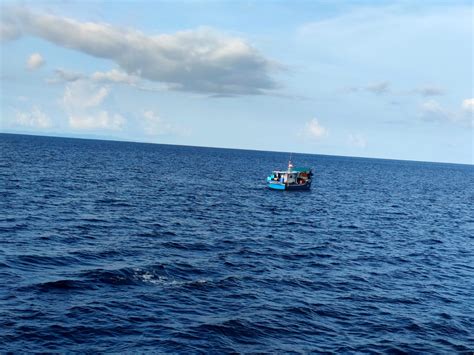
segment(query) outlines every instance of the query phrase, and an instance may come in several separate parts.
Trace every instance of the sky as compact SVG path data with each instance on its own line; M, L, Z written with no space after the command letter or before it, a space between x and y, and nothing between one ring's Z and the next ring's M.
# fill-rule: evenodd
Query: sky
M242 0L224 1L6 1L0 1L1 75L0 132L106 139L158 143L396 159L474 164L474 127L473 54L474 14L472 1L246 1Z

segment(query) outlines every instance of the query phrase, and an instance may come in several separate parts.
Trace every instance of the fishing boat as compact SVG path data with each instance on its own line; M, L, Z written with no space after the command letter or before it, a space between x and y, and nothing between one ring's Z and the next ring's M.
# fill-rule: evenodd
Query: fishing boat
M287 170L283 171L273 171L271 175L267 177L267 184L268 188L276 190L309 190L311 187L312 177L313 173L311 168L303 167L294 167L290 159Z

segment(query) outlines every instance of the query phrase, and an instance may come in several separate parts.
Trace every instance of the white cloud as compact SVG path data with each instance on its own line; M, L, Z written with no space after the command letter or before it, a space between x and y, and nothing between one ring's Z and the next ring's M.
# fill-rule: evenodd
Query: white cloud
M422 103L421 107L423 111L431 113L439 113L444 112L440 103L435 100L430 100Z
M461 126L474 127L474 99L465 99L458 108L454 110L450 110L443 107L438 101L432 100L427 101L421 104L420 109L420 115L421 119L426 121L443 122L448 122L463 125Z
M77 80L66 84L61 103L68 117L69 126L74 129L81 130L121 130L126 122L125 118L121 115L117 113L112 113L101 107L110 92L109 88L89 81Z
M59 68L54 71L54 76L45 80L47 84L59 84L77 82L83 82L81 85L107 84L107 87L116 84L129 86L138 90L156 92L165 91L169 90L169 85L158 83L151 83L144 80L138 76L128 74L120 70L114 69L103 72L95 72L91 75Z
M170 125L166 123L156 114L152 110L148 110L143 112L144 124L144 129L146 134L153 136L160 135L166 133L170 130Z
M368 91L379 95L388 93L389 91L390 93L390 84L388 81L384 81L382 82L372 83L366 86L364 89Z
M423 96L440 96L445 94L444 90L441 88L437 86L425 86L420 88L415 90L415 91Z
M426 121L453 121L453 114L446 110L438 101L434 100L429 100L422 103L420 108L421 112L421 118Z
M347 86L340 89L341 92L346 93L354 93L366 91L369 92L379 95L390 93L391 93L390 82L386 81L382 81L380 82L376 82L370 83L364 86Z
M318 120L315 118L305 124L305 126L301 134L302 135L310 139L317 140L321 139L328 135L329 133L327 129L320 124Z
M52 123L51 119L36 106L34 106L30 112L17 112L15 119L15 124L26 127L37 128L43 129L52 127Z
M43 57L38 53L35 53L31 54L27 61L26 65L29 70L35 70L41 67L45 62Z
M82 74L77 72L70 71L59 68L54 70L54 77L48 79L45 81L49 84L54 84L66 82L72 82L80 80L85 78L86 77Z
M367 144L367 139L366 141L365 137L360 134L356 133L358 134L349 134L348 137L348 144L353 147L360 148L366 148Z
M122 83L132 85L137 83L141 79L134 75L130 75L122 71L115 69L113 69L107 72L96 72L91 75L91 79L95 81L102 82Z
M121 130L125 122L125 120L121 115L117 114L111 114L104 110L93 113L80 114L78 115L74 114L69 117L69 124L71 128L81 130L92 130L96 129L117 130Z
M469 127L474 128L474 98L469 98L471 99L467 99L463 100L462 105L462 119L465 125Z
M190 134L189 129L184 128L171 123L164 120L157 114L151 110L145 110L143 113L143 127L146 135L151 136L169 135L167 134L186 136Z
M380 82L374 82L369 84L365 86L347 86L340 89L340 92L347 93L355 93L365 91L371 92L378 95L387 94L391 94L396 96L405 95L420 95L425 97L434 96L441 96L445 94L445 91L441 87L433 85L427 85L413 89L402 91L398 91L392 90L391 85L389 81L382 81Z
M6 15L5 11L3 11L3 8L0 8L0 40L5 41L9 40L13 40L19 38L21 34L21 32L17 24L15 24L10 17Z
M90 75L85 74L60 68L59 68L54 71L54 77L47 79L47 84L52 84L74 82L81 80L94 82L101 83L112 83L125 84L135 86L141 80L140 77L134 75L130 75L122 71L116 69L112 69L109 71L102 72L98 71Z
M227 36L206 28L178 32L171 35L166 34L151 36L136 30L122 28L103 23L81 22L72 19L30 11L26 8L11 7L5 9L1 24L13 32L12 28L21 33L38 37L64 47L74 49L92 56L108 59L118 64L120 68L128 74L167 84L169 89L212 94L238 95L257 94L264 94L277 87L270 73L281 66L266 58L241 38ZM16 36L5 36L11 39Z
M471 99L467 99L463 100L462 105L463 110L473 113L474 113L474 98L469 98Z
M100 105L105 99L108 95L110 91L106 86L98 87L90 83L82 81L75 81L66 85L63 97L62 102L65 108L70 110L73 109L84 109L96 107Z
M350 86L342 87L339 91L343 93L354 93L366 91L371 92L378 95L389 94L394 96L407 95L411 96L415 95L419 95L424 97L437 96L441 96L445 94L445 90L438 86L432 85L427 85L413 89L398 91L392 89L389 81L383 81L381 82L376 82L363 86Z

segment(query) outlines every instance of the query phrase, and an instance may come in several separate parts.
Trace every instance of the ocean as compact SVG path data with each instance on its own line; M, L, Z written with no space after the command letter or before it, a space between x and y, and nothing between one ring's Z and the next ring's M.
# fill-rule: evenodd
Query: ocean
M30 352L277 353L335 352L340 353L473 353L474 345L474 166L300 154L292 154L295 165L314 167L314 182L310 192L284 192L267 190L264 179L273 169L286 168L289 154L270 152L0 134L0 352Z

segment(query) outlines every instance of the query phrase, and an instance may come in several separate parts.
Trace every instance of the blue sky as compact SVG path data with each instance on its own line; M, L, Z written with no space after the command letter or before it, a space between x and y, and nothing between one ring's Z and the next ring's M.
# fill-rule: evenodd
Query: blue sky
M1 7L1 132L7 132L97 138L176 144L447 162L474 164L473 108L473 7L471 1L397 1L161 1L21 2L3 1Z

